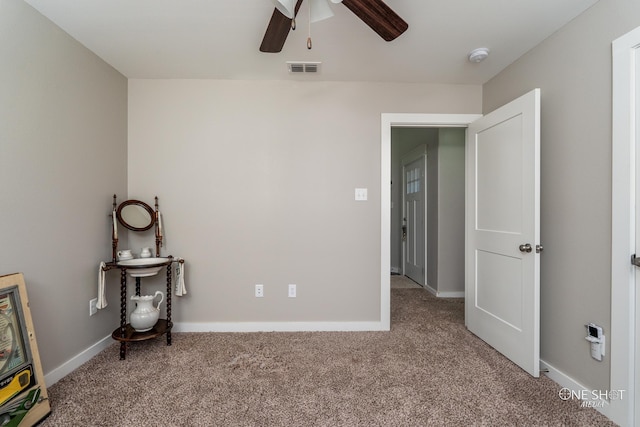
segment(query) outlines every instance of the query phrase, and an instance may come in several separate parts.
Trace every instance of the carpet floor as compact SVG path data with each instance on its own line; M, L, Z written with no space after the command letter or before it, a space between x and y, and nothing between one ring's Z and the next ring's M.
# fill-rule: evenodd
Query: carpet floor
M205 333L173 333L173 346L166 346L165 338L130 344L126 361L119 361L117 342L48 389L52 412L41 426L341 426L608 426L614 424L592 408L582 408L579 401L559 399L559 385L545 377L534 379L465 329L463 318L465 305L461 299L437 299L423 289L391 289L391 332Z

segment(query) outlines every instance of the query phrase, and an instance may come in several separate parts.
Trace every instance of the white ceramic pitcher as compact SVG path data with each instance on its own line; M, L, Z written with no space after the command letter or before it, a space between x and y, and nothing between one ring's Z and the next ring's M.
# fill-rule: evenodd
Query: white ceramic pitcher
M126 250L121 250L117 252L118 259L121 260L128 260L133 259L133 255L131 250L129 249L124 249Z
M131 300L136 302L136 309L130 314L130 325L138 332L143 332L151 330L158 321L160 312L160 306L164 298L164 294L160 291L156 291L154 295L132 296ZM155 308L153 305L153 300L159 295L161 296L160 300Z

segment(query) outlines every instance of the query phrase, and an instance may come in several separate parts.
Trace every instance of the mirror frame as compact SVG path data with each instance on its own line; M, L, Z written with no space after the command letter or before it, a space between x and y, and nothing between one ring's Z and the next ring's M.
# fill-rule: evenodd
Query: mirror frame
M155 213L151 207L147 204L141 201L131 199L123 202L119 205L116 212L116 216L119 222L126 228L133 231L145 231L150 229L155 223ZM128 206L133 206L141 206L148 213L150 217L150 221L148 225L144 227L135 227L131 225L124 220L122 216L122 210Z

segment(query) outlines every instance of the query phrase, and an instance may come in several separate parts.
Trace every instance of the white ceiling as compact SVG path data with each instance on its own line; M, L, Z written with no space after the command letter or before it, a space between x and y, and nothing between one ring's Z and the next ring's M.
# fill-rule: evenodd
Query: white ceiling
M282 53L272 54L259 52L259 46L274 8L271 0L24 0L129 78L196 78L219 79L285 79L482 84L598 0L387 0L384 1L409 24L409 29L393 42L385 42L342 4L330 4L336 16L312 25L313 50L306 50L307 12L305 1L299 13L297 30L290 33ZM321 72L317 75L289 75L285 61L322 61ZM476 64L467 61L467 54L476 47L488 47L492 54L484 62Z

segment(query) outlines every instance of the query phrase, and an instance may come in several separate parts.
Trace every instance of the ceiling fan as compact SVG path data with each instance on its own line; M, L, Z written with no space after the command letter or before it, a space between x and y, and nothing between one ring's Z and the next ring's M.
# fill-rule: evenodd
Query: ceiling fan
M392 41L407 30L408 24L381 0L330 0L334 3L342 3L382 38L386 41ZM290 29L295 29L295 18L303 0L274 0L276 6L260 47L260 52L276 53L282 50ZM311 21L315 22L333 15L326 0L311 0ZM307 47L311 48L309 39ZM317 16L313 17L314 11Z

